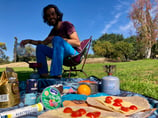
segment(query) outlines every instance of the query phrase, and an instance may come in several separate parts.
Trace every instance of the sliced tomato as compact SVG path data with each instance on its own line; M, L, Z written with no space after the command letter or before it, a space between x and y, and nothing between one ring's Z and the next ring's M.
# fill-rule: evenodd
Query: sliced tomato
M105 103L109 103L108 104L112 103L112 99L114 99L110 96L107 96L105 99Z
M109 104L113 102L109 99L105 99L105 103L108 103Z
M81 117L82 116L81 111L80 113L77 109L77 111L73 111L71 114L72 117Z
M86 114L86 110L84 109L80 109L78 110L82 115Z
M107 96L106 99L112 100L113 98L111 96Z
M138 109L137 106L133 105L132 105L128 108L132 110L137 110Z
M129 107L123 107L122 105L121 109L122 111L127 112L130 110Z
M93 112L90 112L85 115L89 118L97 118L94 114Z
M67 107L62 111L65 113L72 113L73 110L69 107Z
M93 113L95 117L99 117L101 114L101 112L96 112L98 111L94 112Z
M116 102L122 103L123 101L124 100L118 98L113 101Z
M112 106L121 107L122 105L122 104L118 102L116 102L112 104L114 105Z

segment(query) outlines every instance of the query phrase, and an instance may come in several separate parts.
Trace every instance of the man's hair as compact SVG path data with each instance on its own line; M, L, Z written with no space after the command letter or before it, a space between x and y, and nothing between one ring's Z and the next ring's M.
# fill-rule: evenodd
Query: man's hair
M47 23L49 25L47 21L46 11L51 8L54 8L56 13L58 17L58 21L62 21L63 13L61 12L60 11L56 5L50 4L51 5L46 5L48 6L44 7L43 12L43 17L44 23Z

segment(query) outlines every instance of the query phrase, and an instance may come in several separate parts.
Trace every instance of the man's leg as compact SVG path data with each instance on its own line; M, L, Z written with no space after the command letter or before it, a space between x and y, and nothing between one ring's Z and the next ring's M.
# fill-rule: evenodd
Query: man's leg
M41 76L45 77L48 76L48 68L47 61L46 57L47 57L51 58L52 56L52 48L49 47L45 45L39 44L41 45L37 45L36 51L36 55L37 63L41 63L42 65L42 67L40 68L38 68L38 72Z
M50 72L50 76L57 76L62 75L62 67L64 58L70 55L74 55L79 53L68 43L63 39L61 37L57 36L55 36L52 41L53 48L52 59L53 59L51 65Z

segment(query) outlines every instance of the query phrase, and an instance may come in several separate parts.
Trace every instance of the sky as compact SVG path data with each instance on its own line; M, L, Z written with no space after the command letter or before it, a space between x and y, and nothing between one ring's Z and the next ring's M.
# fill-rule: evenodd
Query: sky
M131 9L131 4L135 2L135 0L0 0L0 42L6 43L7 51L4 51L6 55L10 57L10 60L13 60L13 50L14 46L15 36L18 38L18 42L25 39L43 40L47 37L49 33L52 28L43 22L42 16L42 12L43 8L49 4L53 4L57 5L61 12L63 12L63 21L69 21L74 24L76 30L81 41L90 37L91 35L93 40L97 39L106 33L110 34L111 33L122 34L126 38L134 34L135 33L132 22L128 16ZM89 53L93 53L91 49Z

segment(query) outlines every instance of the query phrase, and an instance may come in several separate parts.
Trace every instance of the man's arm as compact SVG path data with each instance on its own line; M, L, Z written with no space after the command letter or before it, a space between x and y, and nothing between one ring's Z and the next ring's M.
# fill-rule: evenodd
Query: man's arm
M48 36L45 40L41 41L38 41L30 39L22 40L20 44L21 45L23 46L27 44L31 44L35 45L42 44L46 45L50 43L53 37L54 36Z
M78 37L77 32L73 32L70 36L70 39L64 38L64 40L65 40L74 47L79 47L80 45L80 41Z

